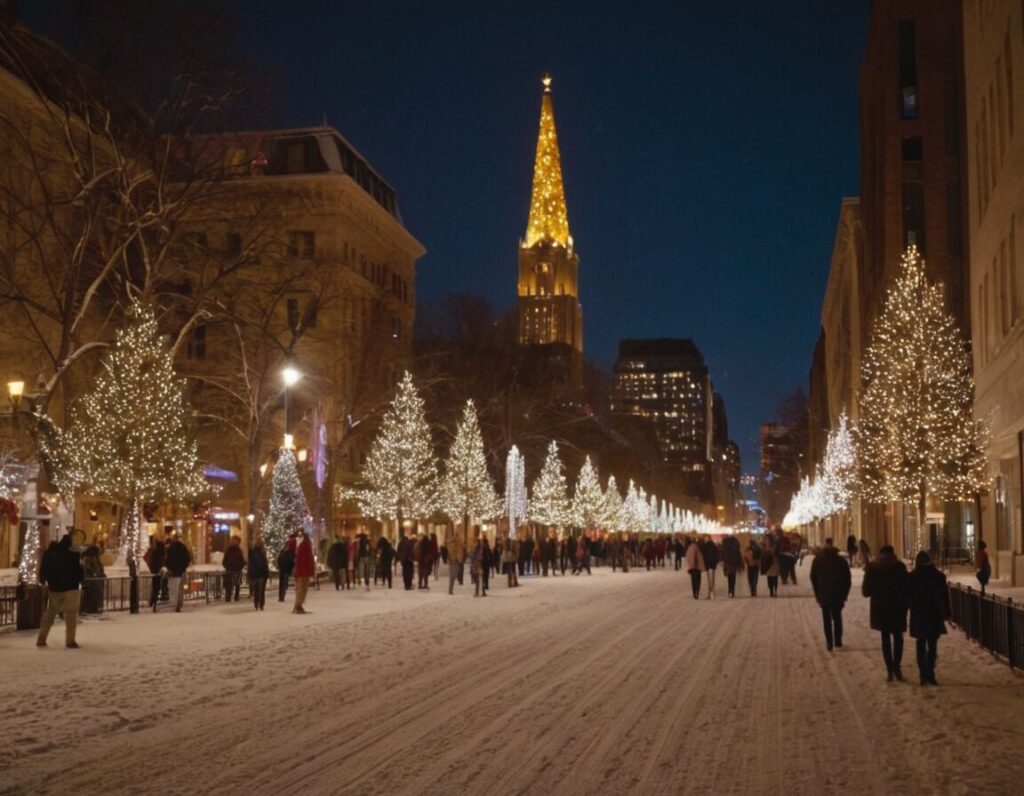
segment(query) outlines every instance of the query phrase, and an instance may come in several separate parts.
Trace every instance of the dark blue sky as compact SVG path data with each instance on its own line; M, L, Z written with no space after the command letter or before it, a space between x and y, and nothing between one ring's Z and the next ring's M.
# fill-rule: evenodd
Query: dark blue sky
M757 470L759 422L770 417L779 398L807 379L841 197L858 192L857 79L865 38L868 5L865 0L631 3L259 2L245 3L245 49L278 78L276 101L283 126L313 124L326 115L396 188L405 223L429 250L417 269L419 299L431 301L453 291L478 291L503 308L514 303L519 238L525 230L540 102L540 74L551 72L570 226L579 252L586 355L610 367L621 336L681 336L695 338L727 403L731 434L741 445L746 472Z
M417 270L419 300L429 302L456 290L482 293L503 309L514 304L518 241L525 229L540 102L540 75L551 71L571 231L579 251L586 356L610 367L619 337L680 336L696 340L727 403L731 434L741 445L745 472L756 471L758 423L770 417L779 398L807 379L840 200L857 192L857 80L868 16L867 0L571 3L491 2L324 2L237 0L241 50L272 76L273 124L294 127L320 123L325 115L396 189L406 225L428 248Z

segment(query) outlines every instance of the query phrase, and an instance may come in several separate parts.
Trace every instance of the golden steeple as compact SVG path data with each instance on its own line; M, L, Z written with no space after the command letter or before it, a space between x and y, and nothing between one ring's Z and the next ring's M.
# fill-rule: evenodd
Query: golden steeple
M551 77L545 73L542 79L544 89L542 97L540 124L537 144L530 209L524 245L528 247L542 241L556 244L568 248L570 240L566 206L551 94Z

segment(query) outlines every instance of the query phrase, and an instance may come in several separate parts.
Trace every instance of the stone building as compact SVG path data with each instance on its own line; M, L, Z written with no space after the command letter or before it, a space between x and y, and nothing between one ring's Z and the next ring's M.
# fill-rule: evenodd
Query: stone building
M529 348L538 370L576 389L582 385L583 326L578 283L579 257L569 230L560 156L555 125L550 77L545 74L529 216L526 232L519 246L518 304L517 308L518 344Z
M988 452L992 488L982 499L981 532L988 544L996 576L1024 584L1024 541L1022 537L1022 499L1024 471L1024 326L1021 322L1024 274L1016 233L1019 216L1024 219L1024 138L1021 134L1024 76L1024 20L1021 3L1006 0L965 0L963 7L963 32L968 168L968 210L973 356L976 391L976 416L987 420L991 430Z

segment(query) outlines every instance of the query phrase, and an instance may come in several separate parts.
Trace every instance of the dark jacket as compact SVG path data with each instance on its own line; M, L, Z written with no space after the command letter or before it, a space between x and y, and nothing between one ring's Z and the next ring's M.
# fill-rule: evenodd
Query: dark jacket
M192 561L191 555L188 549L181 541L176 539L171 542L167 549L165 563L167 569L171 576L178 577L182 576Z
M249 559L249 574L251 578L269 578L270 573L269 569L269 565L265 550L261 547L254 547L250 550Z
M70 536L64 536L55 548L47 550L43 558L40 569L40 578L48 587L51 592L63 592L77 590L82 582L83 574L79 555L70 549L71 543Z
M718 547L712 540L705 543L701 543L700 548L706 568L709 571L716 569L720 560L720 552Z
M277 560L278 571L290 575L294 568L295 564L295 558L294 539L289 539L279 552Z
M892 553L885 553L878 556L865 567L862 589L863 596L870 598L870 627L876 631L901 633L907 630L907 584L908 574L905 564Z
M151 574L158 574L165 565L166 551L164 543L157 539L148 549L144 557Z
M386 538L382 536L378 541L377 547L378 559L382 566L386 567L390 567L393 561L395 553L395 549Z
M245 560L239 545L230 544L224 554L222 565L227 572L238 573L242 572L245 567Z
M825 547L814 559L811 569L810 577L816 599L821 606L843 606L849 594L851 586L851 576L849 564L840 556L837 548L833 547Z
M733 536L727 536L723 538L721 546L721 555L723 570L727 575L742 572L745 568L742 551L741 550L739 540Z
M910 635L915 638L932 638L946 633L945 621L950 615L949 598L945 575L932 565L916 566L908 577L908 598L910 613Z
M327 557L327 564L329 569L334 570L341 570L347 568L348 558L348 545L346 540L337 540L329 547Z

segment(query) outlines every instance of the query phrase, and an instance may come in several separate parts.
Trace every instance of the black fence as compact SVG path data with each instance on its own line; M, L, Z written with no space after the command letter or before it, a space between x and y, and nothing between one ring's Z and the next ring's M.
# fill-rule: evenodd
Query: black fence
M967 637L1005 661L1013 668L1024 669L1024 605L1015 604L1012 599L999 597L989 594L983 595L971 587L950 582L949 586L951 621L965 633Z
M131 606L131 578L127 576L116 577L88 578L83 581L81 592L81 614L95 614L112 611L129 611ZM195 572L189 571L184 577L182 587L183 601L193 603L209 603L222 600L224 592L224 572ZM167 582L165 578L147 573L138 575L138 602L141 610L147 608L154 590L159 588L158 608L168 604ZM0 628L15 626L17 621L17 586L0 586ZM240 595L244 599L250 599L248 579L242 574L240 584ZM267 587L268 592L276 591L278 587L277 572L272 572ZM312 585L316 588L329 577L330 573L321 571Z

